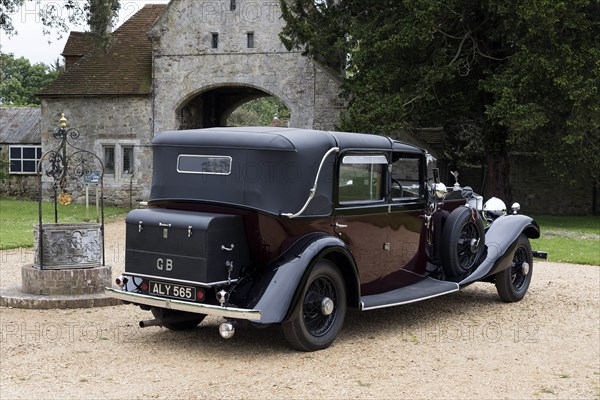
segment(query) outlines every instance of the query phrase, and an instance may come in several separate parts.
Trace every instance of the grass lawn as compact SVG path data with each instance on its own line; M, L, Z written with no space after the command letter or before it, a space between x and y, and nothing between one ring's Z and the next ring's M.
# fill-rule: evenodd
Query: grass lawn
M38 203L33 201L12 200L6 199L0 199L0 250L22 247L33 247L33 225L38 223ZM58 205L58 223L84 222L86 219L86 212L85 205L73 204L66 206ZM105 207L105 221L110 221L126 215L128 209L112 207ZM43 202L43 223L54 223L54 203L48 202ZM89 220L95 222L96 218L95 205L90 205L89 212Z
M540 226L542 238L530 241L534 250L547 251L549 254L549 261L564 262L580 264L600 265L600 216L575 217L561 216L536 216L535 219Z
M595 265L600 265L600 216L577 217L555 216L537 216L535 218L541 228L542 238L530 241L533 249L548 252L550 261ZM0 250L22 247L33 247L33 225L38 222L38 202L0 199ZM73 204L66 206L58 205L59 222L83 222L86 218L85 206ZM105 220L110 221L124 216L129 209L110 207L105 207ZM44 223L54 223L54 212L53 203L43 203L43 209ZM90 206L90 219L95 221L95 206Z

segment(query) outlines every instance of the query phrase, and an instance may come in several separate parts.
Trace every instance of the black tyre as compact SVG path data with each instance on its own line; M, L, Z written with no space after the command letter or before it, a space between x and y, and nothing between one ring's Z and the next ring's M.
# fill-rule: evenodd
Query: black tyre
M533 257L530 243L528 238L522 233L518 239L516 248L511 265L510 267L495 274L495 284L500 298L505 302L514 302L519 301L525 296L531 281L533 270Z
M338 335L342 328L346 312L346 292L343 278L338 268L332 263L326 260L320 260L313 268L303 289L290 319L282 324L284 335L293 348L303 351L314 351L324 349L330 346Z
M170 330L177 331L192 329L194 328L202 322L206 315L191 313L154 307L150 310L155 318L161 320L161 325Z
M459 207L452 212L447 219L443 229L441 245L441 259L445 272L452 277L459 277L470 271L479 261L485 250L485 236L483 224L480 218L475 211L467 207Z

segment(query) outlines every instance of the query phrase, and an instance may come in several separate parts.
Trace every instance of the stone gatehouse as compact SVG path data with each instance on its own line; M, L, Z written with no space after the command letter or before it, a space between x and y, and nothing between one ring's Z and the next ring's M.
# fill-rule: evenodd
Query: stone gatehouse
M43 151L53 147L52 131L56 128L60 113L64 112L71 126L80 130L81 136L77 145L94 151L104 162L107 203L127 205L133 200L147 198L151 176L151 140L157 133L166 130L223 126L232 112L242 104L261 97L274 96L283 102L290 112L290 127L332 129L336 124L344 105L339 96L339 81L329 72L298 52L286 50L277 36L284 26L278 0L173 0L167 5L146 5L111 34L113 40L105 53L95 47L89 35L79 32L72 32L63 52L66 62L66 71L51 85L38 94L42 99L41 133Z

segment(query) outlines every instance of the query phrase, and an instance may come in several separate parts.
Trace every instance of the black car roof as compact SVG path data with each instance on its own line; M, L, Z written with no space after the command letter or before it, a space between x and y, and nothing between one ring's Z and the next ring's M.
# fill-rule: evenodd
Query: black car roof
M318 188L303 216L330 215L333 199L334 162L336 155L331 149L338 147L341 151L364 150L389 151L393 149L414 154L424 154L422 149L394 141L386 137L374 135L286 128L262 127L238 127L232 128L215 128L173 131L158 134L154 139L153 180L149 201L190 201L249 208L273 214L294 213L302 208L310 194L317 176L319 180ZM217 156L229 160L229 170L225 173L207 173L179 170L179 160L183 157L206 157Z
M339 147L341 151L348 149L391 149L402 151L422 153L424 151L417 147L396 141L380 135L290 128L262 127L218 127L214 128L170 131L159 134L154 138L153 143L157 145L234 148L257 149L280 151L300 151L321 149L319 157L332 147Z

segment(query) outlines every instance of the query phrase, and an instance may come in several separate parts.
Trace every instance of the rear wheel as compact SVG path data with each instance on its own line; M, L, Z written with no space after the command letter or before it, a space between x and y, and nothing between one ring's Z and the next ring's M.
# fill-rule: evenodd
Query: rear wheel
M206 315L166 309L152 307L151 312L155 318L161 321L161 325L170 330L177 331L192 329L194 328L202 322Z
M529 240L524 234L521 234L518 239L516 248L511 265L510 267L499 272L495 276L495 284L500 298L505 302L514 302L519 301L525 296L531 281L533 269L533 259L531 247Z
M317 262L310 274L296 306L290 319L282 324L284 334L291 346L298 350L305 351L315 351L329 347L337 337L343 325L346 311L346 292L343 279L339 270L334 264L326 260Z
M459 207L450 214L445 223L442 234L441 253L442 264L446 273L451 276L458 277L470 271L477 263L483 254L485 247L485 236L483 224L476 211L468 207Z

